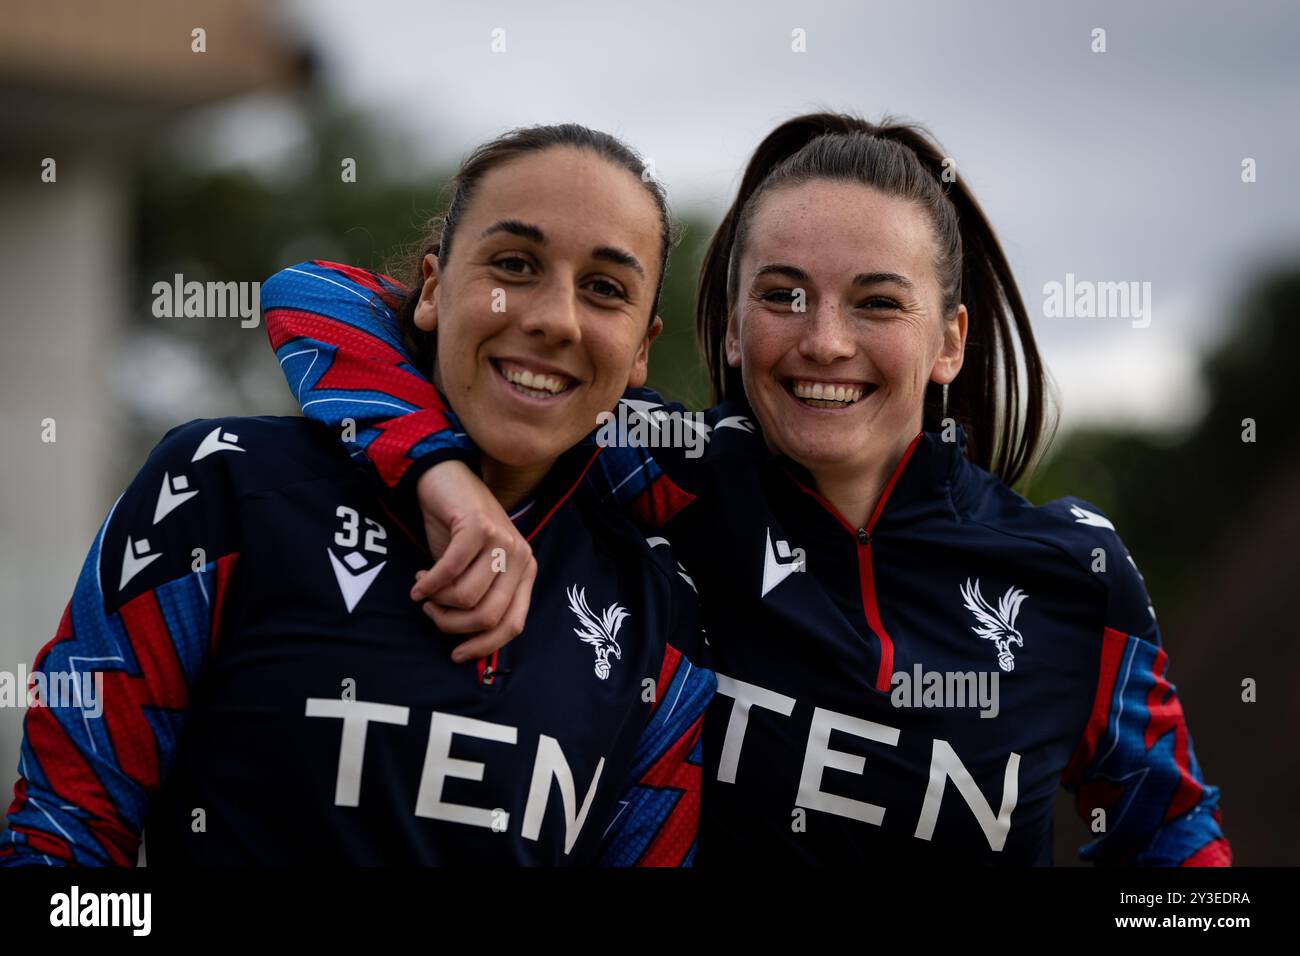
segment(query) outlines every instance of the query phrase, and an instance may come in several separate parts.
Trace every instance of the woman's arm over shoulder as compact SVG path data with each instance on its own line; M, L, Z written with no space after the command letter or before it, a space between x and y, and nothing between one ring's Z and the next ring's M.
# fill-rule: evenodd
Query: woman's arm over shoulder
M432 465L448 460L475 461L477 453L426 374L417 369L403 339L396 312L407 290L385 275L337 263L314 259L282 270L261 284L262 309L269 339L290 389L306 416L334 428L350 450L360 447L386 485L413 488L420 475Z
M666 401L651 388L629 388L613 411L603 416L592 439L604 449L588 477L603 502L619 507L644 529L663 529L667 523L699 499L711 496L710 468L723 457L763 446L752 419L731 406L721 405L696 413L679 403Z

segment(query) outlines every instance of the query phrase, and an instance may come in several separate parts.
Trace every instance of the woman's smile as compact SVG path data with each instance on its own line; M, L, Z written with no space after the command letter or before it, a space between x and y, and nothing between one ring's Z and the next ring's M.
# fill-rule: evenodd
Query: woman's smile
M505 383L507 392L533 407L554 407L570 397L580 382L578 378L551 366L528 359L499 357L488 359L496 380Z
M802 408L824 412L842 411L861 406L876 390L877 384L863 380L827 379L800 377L792 377L782 380L783 389Z

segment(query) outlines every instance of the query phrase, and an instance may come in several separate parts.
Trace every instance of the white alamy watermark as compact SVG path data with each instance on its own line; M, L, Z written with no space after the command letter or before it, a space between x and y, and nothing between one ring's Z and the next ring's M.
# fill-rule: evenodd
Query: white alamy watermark
M68 893L57 893L51 896L50 925L54 927L124 927L132 929L133 936L149 936L151 931L151 892L81 892L79 886L73 885Z
M892 674L890 702L897 708L979 708L981 718L993 718L999 714L999 671L924 671L919 663L914 665L912 673L901 671Z
M103 714L103 672L55 672L35 671L29 675L24 666L20 665L17 673L0 670L0 708L51 707L81 709L87 717L98 718Z
M649 402L624 399L617 405L617 413L606 411L597 416L596 444L603 447L683 448L687 458L698 458L703 454L709 428L705 422L703 413L671 411Z
M213 282L186 281L181 273L176 273L171 283L164 281L155 282L152 287L153 300L152 313L157 318L239 318L241 327L254 328L260 324L260 282Z
M1077 279L1073 273L1066 273L1065 283L1053 281L1043 285L1043 314L1047 318L1129 319L1133 328L1146 328L1151 324L1152 312L1151 282L1126 281L1104 282Z

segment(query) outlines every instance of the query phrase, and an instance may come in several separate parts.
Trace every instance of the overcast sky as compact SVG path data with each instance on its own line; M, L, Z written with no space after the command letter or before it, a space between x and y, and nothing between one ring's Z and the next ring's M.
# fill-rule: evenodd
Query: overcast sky
M739 169L760 138L785 117L819 106L877 117L886 112L924 123L937 135L984 206L1007 249L1062 396L1066 425L1098 417L1160 423L1184 420L1196 409L1195 356L1219 333L1233 295L1270 262L1300 260L1300 54L1300 5L1291 0L1242 4L1134 3L953 2L825 3L754 0L726 3L429 2L300 0L287 9L293 26L321 57L325 82L348 98L401 122L433 159L454 163L473 145L513 125L572 120L619 134L652 159L678 210L716 215L733 194ZM1151 282L1151 325L1136 329L1127 318L1045 318L1043 286L1069 274L1079 280ZM1244 157L1257 162L1257 183L1241 182ZM1106 52L1092 52L1094 28L1105 29ZM794 29L806 32L806 53L791 51ZM504 29L505 53L491 52L495 28Z

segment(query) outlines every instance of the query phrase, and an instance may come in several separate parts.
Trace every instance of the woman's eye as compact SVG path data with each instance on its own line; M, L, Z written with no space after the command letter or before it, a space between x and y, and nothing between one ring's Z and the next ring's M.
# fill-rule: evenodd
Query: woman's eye
M882 296L876 296L868 298L861 303L860 308L877 309L896 310L900 308L899 303L895 300L891 298Z
M790 289L775 289L764 293L762 297L763 301L788 305L793 303L794 299L794 292Z
M623 291L618 285L606 279L598 278L589 283L588 287L600 297L609 298L625 298Z
M531 265L526 259L516 256L509 256L495 260L493 264L504 271L520 274L524 274L531 269Z

